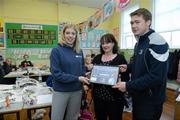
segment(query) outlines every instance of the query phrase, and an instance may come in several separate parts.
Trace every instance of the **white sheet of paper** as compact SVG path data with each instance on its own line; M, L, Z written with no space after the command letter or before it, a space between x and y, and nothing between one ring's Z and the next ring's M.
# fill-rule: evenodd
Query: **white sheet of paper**
M46 95L38 95L37 98L37 104L41 104L52 103L52 94L48 94Z

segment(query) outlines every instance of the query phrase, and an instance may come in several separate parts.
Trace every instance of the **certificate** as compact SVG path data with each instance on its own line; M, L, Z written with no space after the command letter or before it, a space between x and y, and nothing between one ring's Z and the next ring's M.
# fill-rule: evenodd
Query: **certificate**
M90 82L95 83L109 85L115 85L117 83L119 72L119 67L117 66L106 66L94 65L92 71L90 79Z

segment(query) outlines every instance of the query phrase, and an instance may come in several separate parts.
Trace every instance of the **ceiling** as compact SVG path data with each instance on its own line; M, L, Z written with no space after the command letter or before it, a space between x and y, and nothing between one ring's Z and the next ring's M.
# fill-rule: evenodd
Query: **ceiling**
M94 8L102 8L103 6L108 0L59 0L61 3L66 4L77 5L85 7Z

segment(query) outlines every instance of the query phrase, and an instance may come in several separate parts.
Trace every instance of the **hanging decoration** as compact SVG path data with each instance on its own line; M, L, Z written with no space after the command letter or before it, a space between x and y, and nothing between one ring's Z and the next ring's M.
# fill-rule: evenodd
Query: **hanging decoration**
M107 1L104 5L103 8L98 10L95 14L89 17L87 21L82 22L78 24L77 25L78 29L79 27L79 31L80 35L83 31L90 31L97 27L100 23L104 22L113 15L114 11L117 10L121 10L123 9L129 4L131 0L111 0Z
M118 2L117 9L118 10L122 10L126 8L124 7L128 7L127 6L130 2L130 0L118 0L117 4Z
M94 49L95 48L99 48L100 42L100 38L103 34L107 33L107 31L98 29L94 29L97 27L103 22L107 21L113 14L117 9L120 10L124 9L130 2L130 0L110 0L106 2L102 8L103 9L98 9L98 11L87 19L87 20L77 24L78 25L76 25L79 31L80 35L80 44L81 48L90 48ZM62 31L64 27L67 23L63 22L59 23L59 40L61 40ZM114 34L116 37L117 40L119 37L119 28L114 28L116 29L113 29Z

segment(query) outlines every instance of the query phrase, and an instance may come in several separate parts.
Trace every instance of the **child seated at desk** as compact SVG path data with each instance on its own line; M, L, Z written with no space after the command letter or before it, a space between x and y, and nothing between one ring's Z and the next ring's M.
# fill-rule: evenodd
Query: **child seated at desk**
M4 75L4 70L2 66L3 58L0 54L0 84L2 82Z
M12 59L11 58L7 58L3 63L3 67L5 74L5 75L17 69L15 65L12 65Z
M23 59L25 60L21 62L20 67L33 67L33 65L31 61L27 59L30 57L26 54L24 54Z

